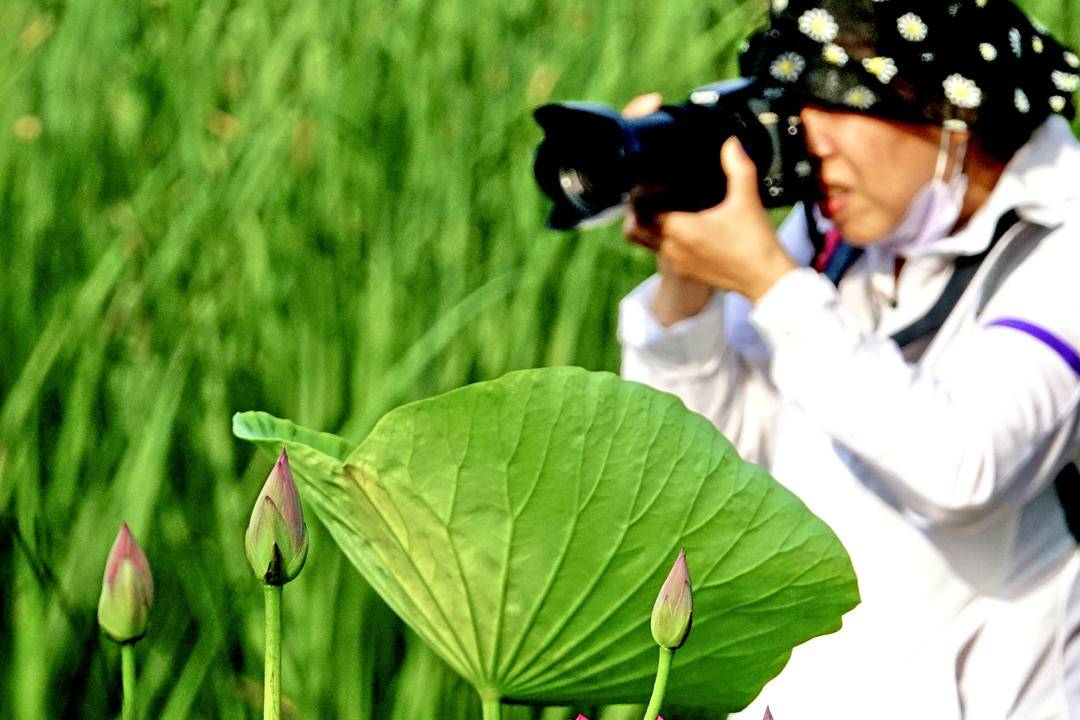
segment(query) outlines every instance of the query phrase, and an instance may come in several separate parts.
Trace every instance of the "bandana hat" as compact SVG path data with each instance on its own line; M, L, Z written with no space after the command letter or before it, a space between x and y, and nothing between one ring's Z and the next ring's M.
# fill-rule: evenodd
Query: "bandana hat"
M949 119L963 120L988 141L1004 133L1023 141L1051 112L1073 118L1075 111L1072 95L1080 86L1080 57L1051 37L1047 29L1027 18L1010 0L771 0L771 24L744 44L741 71L798 100L905 121L940 124Z

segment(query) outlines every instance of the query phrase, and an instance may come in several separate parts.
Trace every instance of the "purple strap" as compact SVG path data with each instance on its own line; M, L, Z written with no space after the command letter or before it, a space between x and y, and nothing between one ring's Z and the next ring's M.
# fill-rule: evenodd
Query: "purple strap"
M1059 355L1069 366L1074 372L1080 375L1080 354L1070 345L1044 328L1029 322L1016 318L1000 318L989 323L987 327L998 326L1012 328L1028 334L1043 343Z

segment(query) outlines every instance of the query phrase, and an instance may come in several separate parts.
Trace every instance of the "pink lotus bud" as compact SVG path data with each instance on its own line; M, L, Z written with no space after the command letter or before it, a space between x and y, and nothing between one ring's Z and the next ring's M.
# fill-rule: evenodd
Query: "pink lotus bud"
M255 504L245 536L245 548L247 557L257 577L271 585L283 585L297 576L305 563L308 549L308 535L298 492L289 467L286 454L283 449L278 460L265 483Z
M144 635L153 598L153 580L146 557L136 542L125 521L121 527L108 556L98 608L98 619L100 627L111 637L119 643L134 642Z
M773 716L772 716L770 708L767 706L764 713L763 720L773 720Z
M653 608L651 620L651 628L654 639L660 646L674 650L682 646L690 632L692 621L692 592L684 551L680 551L678 558L663 585Z

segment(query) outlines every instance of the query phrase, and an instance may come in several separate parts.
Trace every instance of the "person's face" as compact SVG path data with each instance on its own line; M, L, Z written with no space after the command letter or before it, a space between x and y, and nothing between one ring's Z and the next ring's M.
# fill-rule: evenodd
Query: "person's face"
M909 124L877 118L859 113L830 110L810 105L801 111L809 154L820 163L819 176L822 213L835 223L845 240L855 245L866 246L882 240L901 221L918 191L932 178L937 157L940 132L935 126Z

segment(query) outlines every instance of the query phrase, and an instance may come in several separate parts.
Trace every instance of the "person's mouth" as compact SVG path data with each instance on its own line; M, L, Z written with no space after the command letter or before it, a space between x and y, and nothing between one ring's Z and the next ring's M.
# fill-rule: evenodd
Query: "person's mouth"
M850 191L845 187L827 184L823 184L820 189L819 208L823 216L831 220L835 219L841 214L848 204L850 196Z

